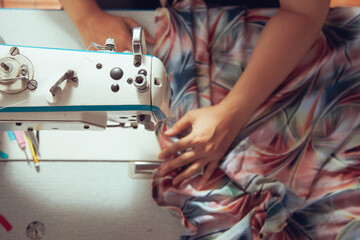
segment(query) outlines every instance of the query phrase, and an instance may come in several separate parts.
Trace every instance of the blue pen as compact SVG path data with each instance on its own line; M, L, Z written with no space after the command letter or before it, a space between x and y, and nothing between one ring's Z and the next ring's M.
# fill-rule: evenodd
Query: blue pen
M15 135L13 131L8 131L8 133L7 131L8 135L10 141L15 141L16 139Z
M6 152L0 151L0 158L4 159L8 159L8 154L4 153Z

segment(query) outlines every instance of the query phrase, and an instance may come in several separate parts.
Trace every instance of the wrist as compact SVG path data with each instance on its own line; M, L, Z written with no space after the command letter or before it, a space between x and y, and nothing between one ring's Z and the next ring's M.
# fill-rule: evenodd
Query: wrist
M106 13L99 8L99 9L94 8L93 10L89 9L86 12L85 16L83 17L79 17L73 20L75 26L79 29L87 26L91 26L97 22L101 22L106 16Z
M95 0L75 0L77 1L69 0L62 0L60 1L63 7L76 27L78 27L84 24L88 19L96 17L96 18L101 19L101 15L106 13L97 5L97 4Z
M221 102L222 107L228 111L234 118L243 118L246 124L254 113L269 96L273 88L268 85L271 85L271 81L263 81L260 77L255 74L250 74L246 69L237 81L233 88Z
M247 101L237 94L236 96L229 93L219 104L219 106L231 116L235 118L237 118L241 116L246 117L248 111L252 111L251 110L247 102Z
M222 114L225 115L232 127L232 131L238 132L248 121L250 119L251 115L253 112L250 108L245 101L240 100L240 98L235 98L225 97L218 105L218 106L221 110Z
M85 34L85 35L90 32L93 32L95 28L95 26L100 26L102 22L106 19L106 13L102 11L93 11L95 12L90 12L87 16L87 17L80 18L76 20L73 20L73 22L76 28L77 28L81 35Z

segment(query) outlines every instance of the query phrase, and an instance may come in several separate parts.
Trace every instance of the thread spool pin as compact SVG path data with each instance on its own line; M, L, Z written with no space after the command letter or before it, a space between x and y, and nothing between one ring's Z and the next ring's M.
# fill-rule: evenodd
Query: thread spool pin
M2 62L1 64L0 64L2 68L6 71L10 70L9 69L9 66Z

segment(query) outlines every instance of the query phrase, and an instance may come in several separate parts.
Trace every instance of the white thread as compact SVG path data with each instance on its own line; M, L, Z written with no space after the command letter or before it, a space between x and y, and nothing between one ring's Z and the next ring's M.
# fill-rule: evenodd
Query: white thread
M77 73L85 59L89 60L92 64L94 61L93 61L89 58L87 54L88 54L89 50L92 45L90 44L86 50L85 51L85 56L80 62L77 68L75 68L75 73L76 71Z

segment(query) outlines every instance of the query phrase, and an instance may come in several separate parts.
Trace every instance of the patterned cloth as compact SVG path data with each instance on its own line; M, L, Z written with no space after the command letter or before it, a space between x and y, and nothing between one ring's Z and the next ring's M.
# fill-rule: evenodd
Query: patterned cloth
M187 180L178 186L172 186L173 172L162 178L157 171L153 177L153 197L158 204L175 212L188 230L180 239L327 239L360 239L360 134L358 130L360 122L360 8L338 8L331 9L323 29L323 35L317 41L307 55L292 73L258 110L238 136L221 162L219 167L203 190L197 192L196 187L199 175ZM164 148L181 137L168 139L163 135L164 130L170 127L189 110L218 103L230 90L245 68L253 48L265 24L275 14L276 9L249 10L239 6L207 9L201 0L188 0L173 3L171 7L158 9L155 52L166 66L173 91L172 112L166 123L156 127L160 146Z

